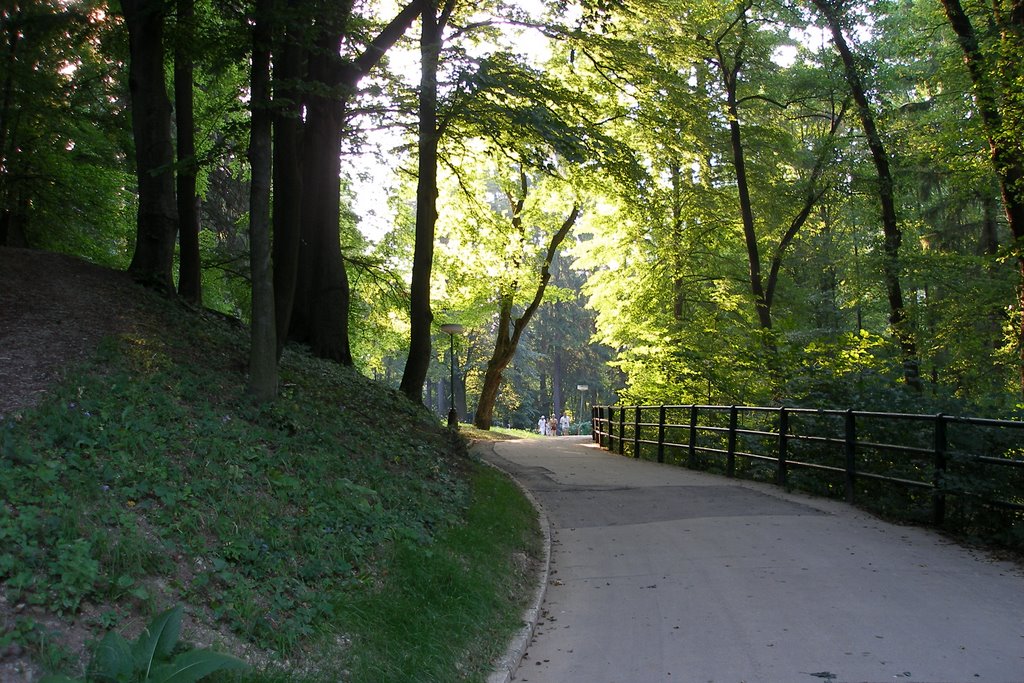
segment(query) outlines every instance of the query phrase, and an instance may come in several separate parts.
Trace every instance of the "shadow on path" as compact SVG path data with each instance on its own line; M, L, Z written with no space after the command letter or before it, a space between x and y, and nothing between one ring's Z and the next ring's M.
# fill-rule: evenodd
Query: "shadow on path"
M515 477L542 504L550 520L553 538L550 578L535 634L513 680L537 683L764 682L817 681L1024 682L1024 576L1018 568L960 548L929 531L887 524L842 503L786 493L781 489L608 454L585 439L564 437L497 443L489 460Z

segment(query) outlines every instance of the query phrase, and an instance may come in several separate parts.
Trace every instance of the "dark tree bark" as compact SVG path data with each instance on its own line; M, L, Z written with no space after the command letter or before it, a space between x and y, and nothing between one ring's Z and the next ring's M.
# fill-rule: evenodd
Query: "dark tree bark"
M547 373L540 369L539 386L539 394L538 403L542 414L548 414L548 408L546 404L548 394L547 387ZM495 392L495 399L496 401L497 392Z
M808 181L803 203L782 237L772 256L767 278L763 276L760 251L748 179L740 119L738 92L738 86L744 58L745 42L741 39L729 61L726 57L721 40L714 43L727 99L727 110L729 117L730 141L737 183L745 245L748 259L749 283L760 328L767 331L772 328L772 307L783 256L801 228L824 193L819 184L828 158L824 153L817 158ZM834 135L843 114L833 118L830 135ZM746 22L742 18L738 23L743 31L747 30ZM677 302L677 315L682 312Z
M767 330L772 328L771 308L764 289L759 250L746 170L745 155L740 128L737 95L738 77L742 63L742 43L736 53L731 67L726 61L720 45L716 45L723 81L727 95L727 109L729 117L730 141L739 197L743 230L748 259L749 283L760 327Z
M455 0L447 0L438 14L436 0L427 0L422 13L420 46L421 70L418 135L418 175L414 254L410 290L410 347L399 391L416 403L422 402L423 384L429 367L431 352L431 326L433 318L430 302L430 282L433 258L435 229L437 218L437 157L440 134L437 123L437 73L444 30L455 4Z
M519 318L512 320L513 292L505 292L500 295L498 326L494 350L488 362L480 397L473 422L478 429L488 430L492 424L493 414L504 371L513 358L523 333L543 299L544 293L551 276L551 267L559 247L579 217L580 209L575 205L550 240L540 274L540 280L532 300ZM517 210L513 215L513 221L518 229L522 229L521 218ZM544 377L542 376L542 402L544 391ZM523 188L525 196L525 177L522 177ZM554 405L553 410L558 411L562 407ZM517 206L522 209L522 201Z
M359 80L371 70L409 27L421 10L422 2L417 0L406 6L354 61L344 62L338 55L346 31L352 2L348 0L340 6L331 5L331 15L322 14L314 30L317 36L307 58L307 78L311 91L306 98L306 119L303 131L300 182L295 177L282 179L285 187L294 188L301 182L301 216L294 296L290 320L280 320L279 326L290 330L292 338L309 344L316 355L352 365L348 334L349 286L341 251L339 229L340 185L340 145L347 102L355 91ZM284 298L291 283L291 263L282 260L292 254L294 235L285 233L281 251L282 256L279 298ZM281 220L292 220L289 212ZM282 172L291 172L286 164Z
M299 0L288 0L286 17L279 23L280 33L277 41L273 69L274 118L273 123L273 229L273 271L276 324L277 358L280 359L289 334L298 276L303 187L300 160L302 134L300 82L302 78L305 55L302 45L304 31L297 15Z
M894 195L894 182L889 163L888 155L876 125L874 115L858 70L855 58L843 34L841 18L830 0L812 0L827 22L835 45L844 65L844 74L853 96L876 171L884 237L882 271L889 307L889 322L892 333L900 347L903 361L904 379L907 385L921 391L923 387L920 375L920 365L915 338L907 319L900 279L899 251L902 239L902 235L898 225Z
M555 417L559 419L564 411L565 403L562 390L563 380L562 353L561 348L557 346L551 349L552 369L552 397Z
M290 333L295 340L309 344L314 354L347 365L352 363L348 337L349 287L341 252L339 232L340 210L340 147L345 102L341 90L344 64L338 55L346 28L348 6L343 15L321 27L309 55L308 76L312 91L306 99L306 117L303 146L301 240L299 251L299 274Z
M19 7L12 11L9 21L3 23L4 73L0 101L0 245L19 247L26 246L17 210L16 190L11 183L9 149L17 149L14 118L15 72L23 34L20 26L22 9Z
M167 292L173 292L173 258L178 226L173 168L174 156L171 132L171 108L165 82L163 41L165 4L164 0L120 0L129 36L129 84L139 201L135 249L128 271L137 281Z
M198 304L202 303L201 266L199 244L199 197L196 191L197 162L195 148L194 93L194 68L191 54L195 44L194 15L195 0L177 0L178 32L175 43L174 62L174 87L178 168L177 177L177 207L179 223L179 266L178 293L182 298Z
M997 9L988 20L989 30L998 32L999 57L993 56L983 50L973 23L958 0L941 0L947 16L961 47L974 90L974 96L988 139L991 162L999 183L1004 211L1015 243L1016 265L1020 282L1017 289L1017 311L1024 311L1024 147L1021 142L1024 131L1019 127L1024 115L1020 108L1020 83L1024 73L1020 58L1024 51L1024 1L1012 0L1008 3L993 2L992 6ZM1024 396L1024 315L1021 315L1017 332L1020 390ZM1017 127L1007 126L1007 121L1016 122Z
M251 83L251 125L248 155L251 167L250 204L250 257L252 284L251 341L248 392L258 402L268 402L277 397L278 380L270 235L270 212L272 167L272 123L270 85L270 64L271 18L274 0L258 0L255 10Z

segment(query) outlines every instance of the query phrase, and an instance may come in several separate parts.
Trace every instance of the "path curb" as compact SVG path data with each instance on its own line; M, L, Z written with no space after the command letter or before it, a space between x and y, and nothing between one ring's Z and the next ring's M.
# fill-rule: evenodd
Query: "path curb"
M496 662L494 671L488 676L487 683L509 683L519 666L535 631L541 612L541 606L545 597L550 570L551 546L551 529L549 519L543 507L530 491L509 472L485 457L484 448L493 455L494 449L493 442L474 445L473 450L479 449L478 454L482 462L502 472L512 480L534 507L538 515L538 522L542 535L542 545L539 571L537 575L537 585L528 607L522 614L523 625L512 638L506 651Z

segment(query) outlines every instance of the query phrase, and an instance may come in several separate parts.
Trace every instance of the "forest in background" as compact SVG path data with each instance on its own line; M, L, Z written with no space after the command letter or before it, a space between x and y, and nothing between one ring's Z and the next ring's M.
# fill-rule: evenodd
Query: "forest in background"
M277 362L287 340L388 383L445 414L452 392L464 420L527 427L552 410L576 413L594 402L790 404L1010 417L1021 409L1024 200L1024 5L1014 0L968 5L958 1L557 1L531 4L454 0L338 2L162 0L9 2L0 12L0 244L61 251L129 272L157 289L244 319L251 325L250 391L262 401L278 395ZM370 239L363 233L366 177L383 167L392 172L373 211L386 230ZM448 387L451 345L456 350L456 391ZM444 323L459 323L466 332L449 340Z

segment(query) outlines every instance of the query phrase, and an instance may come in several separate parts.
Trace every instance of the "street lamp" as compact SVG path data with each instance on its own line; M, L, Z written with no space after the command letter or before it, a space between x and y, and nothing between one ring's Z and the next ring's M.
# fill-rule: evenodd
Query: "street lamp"
M450 337L450 364L451 368L450 399L450 406L447 425L449 429L458 430L458 414L455 405L455 367L454 344L454 335L463 333L463 326L456 323L446 323L439 328Z
M578 416L578 435L580 435L582 430L583 415L584 397L585 393L589 390L589 385L585 384L578 384L576 388L580 393L580 408Z

